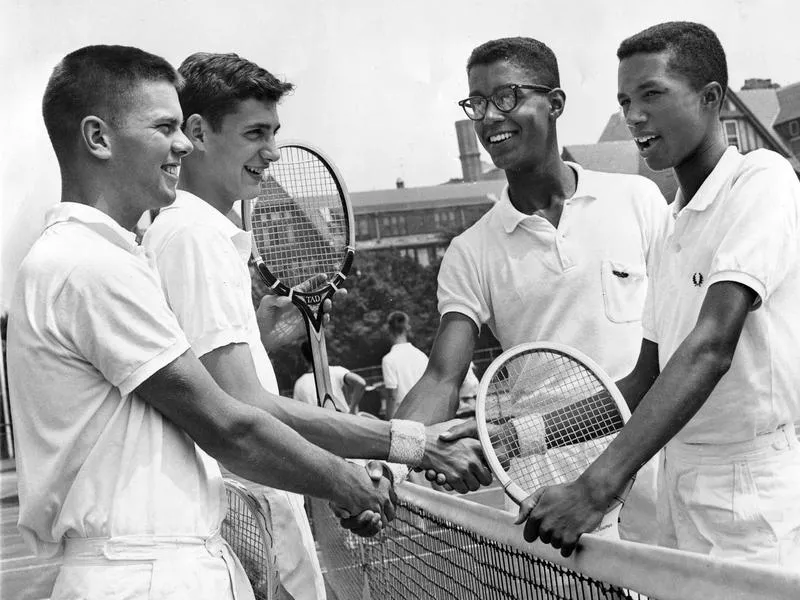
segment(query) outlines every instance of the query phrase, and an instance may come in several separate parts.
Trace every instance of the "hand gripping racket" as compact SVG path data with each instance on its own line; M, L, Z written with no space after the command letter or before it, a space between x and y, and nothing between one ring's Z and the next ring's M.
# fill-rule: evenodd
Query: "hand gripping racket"
M288 296L304 317L312 352L315 380L319 405L347 413L347 406L332 393L323 325L323 303L335 293L346 277L354 258L353 216L345 184L334 164L318 149L299 143L284 143L279 146L281 158L264 171L259 196L255 201L242 201L243 227L253 234L252 256L260 276L275 293Z
M490 364L481 381L476 401L476 416L479 438L489 466L510 498L518 504L541 487L570 482L576 479L610 443L630 417L629 409L616 385L598 365L577 350L564 345L548 343L527 343L515 347L503 353ZM619 493L596 531L609 530L610 536L618 535L619 512L633 482L632 478Z

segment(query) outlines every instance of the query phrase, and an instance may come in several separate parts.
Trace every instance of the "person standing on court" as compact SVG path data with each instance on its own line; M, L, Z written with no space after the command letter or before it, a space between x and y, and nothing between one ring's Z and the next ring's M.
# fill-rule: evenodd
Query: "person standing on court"
M800 449L793 424L800 415L800 372L795 361L800 343L800 184L790 164L779 154L762 148L744 155L728 145L720 118L728 83L726 55L718 37L706 26L686 21L657 24L623 41L618 50L618 100L644 161L654 170L673 169L680 185L670 214L665 217L668 235L658 246L644 314L644 335L636 367L618 386L634 409L631 420L606 450L573 484L537 490L519 509L528 541L538 537L569 554L582 533L591 530L622 483L663 446L658 495L658 521L661 544L726 559L754 561L800 570Z
M508 181L499 202L469 229L453 239L443 259L438 276L438 304L441 320L425 374L409 392L396 417L431 423L452 419L458 405L458 391L470 364L481 326L488 325L504 350L524 342L547 341L571 345L595 360L614 378L622 377L634 367L642 332L641 318L655 245L661 237L668 206L654 183L641 176L595 172L561 160L556 125L566 106L566 93L561 89L557 60L550 47L530 37L494 39L475 48L466 62L470 96L459 103L473 122L476 134L496 166L504 170ZM640 475L623 510L620 531L623 538L653 543L655 464L650 464ZM474 432L474 420L471 432L460 427L450 431L453 437ZM561 454L570 455L570 449L558 449Z
M250 272L247 265L251 247L251 234L236 227L227 217L237 200L256 197L263 174L280 155L275 137L281 127L277 104L292 87L256 64L235 54L197 53L186 58L178 69L185 82L178 95L185 118L183 129L195 149L182 165L175 203L161 210L144 236L143 245L155 255L164 294L194 350L217 383L233 397L272 414L312 442L343 457L387 459L392 453L392 439L413 438L416 449L456 477L469 479L461 489L477 488L478 482L468 465L476 465L482 479L491 479L481 462L479 445L462 448L436 443L435 435L418 428L419 424L395 421L388 423L341 414L278 397L277 381L261 337L270 335L270 327L262 322L260 331L252 300ZM260 488L271 505L278 571L283 585L296 600L325 598L325 587L302 497L279 489ZM371 534L381 524L377 512L364 527ZM286 311L297 312L293 305L285 300ZM302 331L302 320L294 319ZM293 339L284 331L282 339Z
M267 413L238 401L222 391L197 359L163 295L151 256L136 244L133 230L144 211L172 204L182 161L193 149L180 127L183 119L177 92L181 77L164 59L129 46L86 46L67 55L55 66L43 98L43 118L61 170L61 202L47 213L45 229L22 262L10 305L8 355L20 503L19 526L22 536L38 556L64 556L51 599L162 598L253 599L244 570L218 532L227 506L217 459L245 478L331 499L354 515L369 509L390 517L393 510L389 486L375 484L365 470L320 449Z
M386 419L392 419L407 393L420 378L425 370L428 359L426 355L412 344L409 339L411 328L410 320L407 314L401 311L396 311L389 314L386 325L392 344L390 351L382 358L382 374L385 392L386 406Z
M366 388L366 381L359 375L342 366L330 365L330 375L333 393L336 397L345 402L349 408L351 413L357 413L359 402ZM308 341L303 341L300 347L301 354L307 366L307 371L296 380L293 389L293 399L312 405L317 406L318 402L311 347Z

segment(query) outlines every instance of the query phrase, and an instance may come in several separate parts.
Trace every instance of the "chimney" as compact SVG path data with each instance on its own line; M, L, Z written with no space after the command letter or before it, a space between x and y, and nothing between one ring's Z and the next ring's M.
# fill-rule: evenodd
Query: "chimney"
M761 89L776 89L780 88L780 85L772 82L771 78L751 78L745 80L744 86L742 87L742 91L746 90Z
M463 177L464 182L474 182L480 180L482 172L478 142L471 120L460 120L455 123L456 127Z
M399 176L396 180L396 188L398 189L402 189L405 187L404 180L400 177Z

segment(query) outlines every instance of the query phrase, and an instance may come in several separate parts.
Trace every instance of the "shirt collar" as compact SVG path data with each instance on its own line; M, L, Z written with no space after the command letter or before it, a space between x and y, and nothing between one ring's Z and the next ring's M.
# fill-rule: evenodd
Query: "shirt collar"
M743 157L735 146L729 146L723 154L717 164L688 203L683 208L679 208L683 203L684 199L682 191L678 188L673 206L672 213L674 219L684 208L700 212L709 207L719 196L720 192L730 177L740 165Z
M248 260L251 254L252 242L251 233L241 229L226 216L221 213L215 208L197 196L185 190L177 190L176 200L169 206L163 209L162 212L173 210L184 210L190 213L189 219L204 222L217 229L231 240L243 260Z
M516 209L511 202L509 194L509 187L507 184L503 189L500 200L498 204L499 218L506 233L511 234L522 221L531 218L541 218L534 215L528 215ZM589 192L586 171L579 165L573 162L565 161L565 163L575 171L577 183L575 193L569 198L570 200L582 198L589 199L596 199L595 195Z
M135 234L124 228L107 214L92 206L74 202L61 202L48 210L45 216L45 229L62 222L73 222L80 223L97 233L107 240L116 245L132 252L136 252L140 248L137 243Z

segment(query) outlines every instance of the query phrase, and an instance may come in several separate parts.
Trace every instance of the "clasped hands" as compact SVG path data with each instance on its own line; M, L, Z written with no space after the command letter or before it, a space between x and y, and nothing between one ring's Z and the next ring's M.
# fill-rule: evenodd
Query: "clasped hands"
M492 480L492 475L484 460L479 442L473 438L456 435L451 438L441 433L453 427L453 421L426 428L426 445L424 457L417 470L426 472L426 478L443 482L448 488L463 493L476 490L482 485L489 485ZM343 527L361 536L371 536L377 534L387 522L393 520L396 498L393 488L395 483L392 472L384 462L373 460L364 463L370 478L376 487L389 486L389 492L392 498L391 507L378 512L366 509L357 515L333 504L331 506Z

